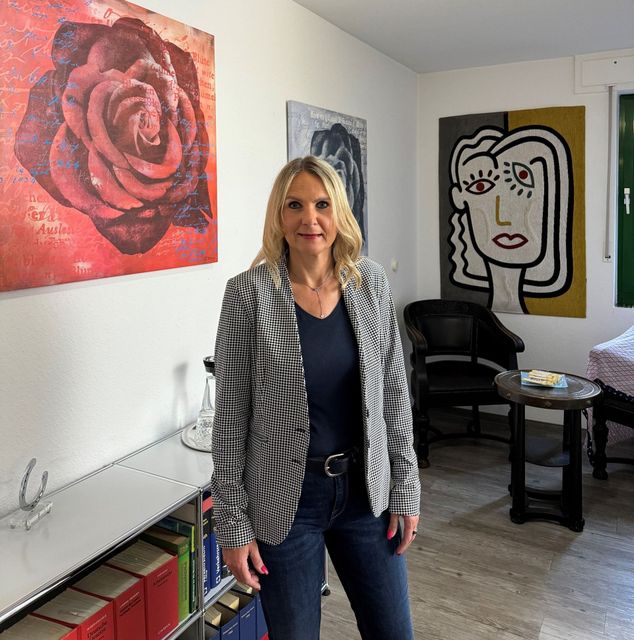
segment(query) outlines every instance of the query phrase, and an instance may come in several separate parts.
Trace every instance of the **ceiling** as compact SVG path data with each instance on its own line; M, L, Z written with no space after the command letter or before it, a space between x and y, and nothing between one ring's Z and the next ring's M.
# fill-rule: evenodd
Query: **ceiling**
M417 72L430 72L551 58L619 49L634 48L634 0L294 0L298 3L345 31Z

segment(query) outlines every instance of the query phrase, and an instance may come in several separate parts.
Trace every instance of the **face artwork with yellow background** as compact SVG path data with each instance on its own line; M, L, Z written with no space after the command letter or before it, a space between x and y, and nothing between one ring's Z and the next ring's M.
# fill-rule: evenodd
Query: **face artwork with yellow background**
M439 146L441 297L448 299L460 299L481 303L499 312L585 317L585 234L584 185L585 107L560 107L451 117L440 119Z

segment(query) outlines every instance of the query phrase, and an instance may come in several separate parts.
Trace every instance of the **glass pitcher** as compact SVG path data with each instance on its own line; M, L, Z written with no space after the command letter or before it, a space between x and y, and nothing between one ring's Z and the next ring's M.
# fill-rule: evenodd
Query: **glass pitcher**
M215 411L214 407L215 395L215 364L212 356L208 356L203 359L203 363L205 367L206 375L205 385L201 407L198 414L194 436L197 443L205 448L211 448L211 438Z

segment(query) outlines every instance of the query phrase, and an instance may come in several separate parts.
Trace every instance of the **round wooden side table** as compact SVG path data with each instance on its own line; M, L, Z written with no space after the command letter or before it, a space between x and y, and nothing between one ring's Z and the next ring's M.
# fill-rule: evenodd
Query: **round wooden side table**
M581 410L592 406L601 394L600 386L591 381L581 377L565 373L567 388L555 388L531 386L521 383L521 370L513 370L499 373L494 379L499 394L511 403L513 431L512 437L513 441L511 459L511 486L512 504L510 515L512 521L519 524L531 519L547 520L557 522L577 532L582 531L585 522L582 513L582 467ZM547 409L564 410L564 418L562 445L557 450L553 450L552 441L541 438L525 438L525 409L526 405ZM562 479L561 490L548 491L525 487L525 462L539 465L562 468ZM535 506L530 502L540 502L542 506Z

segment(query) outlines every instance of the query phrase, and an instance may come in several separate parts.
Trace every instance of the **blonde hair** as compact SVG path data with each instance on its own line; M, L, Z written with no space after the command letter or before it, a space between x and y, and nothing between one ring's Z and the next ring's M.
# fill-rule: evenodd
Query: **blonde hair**
M337 235L332 248L337 278L343 289L353 279L358 288L361 284L361 275L357 267L362 245L362 235L348 202L344 186L338 174L328 163L313 156L293 159L283 167L275 179L268 202L264 225L262 246L251 266L252 268L262 263L266 264L277 287L281 286L281 277L278 264L287 249L282 223L282 211L291 183L296 176L303 172L311 173L321 180L330 199Z

